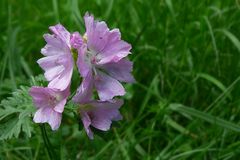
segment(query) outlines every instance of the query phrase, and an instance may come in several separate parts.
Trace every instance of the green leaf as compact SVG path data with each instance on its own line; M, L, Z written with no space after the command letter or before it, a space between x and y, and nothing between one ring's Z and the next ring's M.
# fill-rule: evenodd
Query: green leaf
M165 0L166 4L169 9L171 14L172 14L173 17L175 22L176 22L175 13L173 7L172 1L170 0Z
M171 109L178 112L188 114L195 117L206 121L213 124L233 131L240 132L240 126L236 124L230 122L217 117L211 115L207 113L194 109L195 108L186 107L180 104L170 104L169 107Z
M227 91L227 88L222 84L224 83L222 83L214 77L208 74L204 73L198 73L197 76L198 77L202 78L212 83L218 87L218 88L224 92L226 92L226 96L230 99L232 99L231 95L225 91Z
M0 122L1 126L0 131L0 138L1 140L8 139L15 137L17 138L21 132L25 133L28 137L31 137L32 127L32 114L34 110L34 109L30 95L28 93L29 88L27 87L22 87L12 94L12 95L13 96L1 101L0 106Z
M226 35L224 36L227 36L232 42L236 47L240 53L240 42L237 38L237 37L227 30L224 29L220 31L224 34Z

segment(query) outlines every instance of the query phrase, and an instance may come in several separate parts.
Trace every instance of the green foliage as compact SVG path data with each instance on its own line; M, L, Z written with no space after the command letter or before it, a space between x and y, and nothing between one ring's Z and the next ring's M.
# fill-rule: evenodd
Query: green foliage
M24 87L22 86L17 91L13 92L12 97L8 97L7 99L1 101L0 108L0 122L1 126L0 131L0 138L1 140L13 138L13 137L18 138L21 132L22 131L27 137L31 137L31 132L33 131L32 122L32 114L34 110L34 109L31 98L28 93L28 87Z
M211 123L214 125L218 125L219 126L233 131L240 132L240 125L237 125L228 121L222 119L211 115L197 110L193 108L182 106L184 105L178 104L170 104L169 106L171 110L177 111L181 113L186 113L188 115L196 117Z
M82 16L88 11L94 14L97 19L106 21L110 28L118 27L122 34L122 38L132 44L132 54L129 58L134 61L134 68L133 72L137 82L126 86L127 92L124 105L121 109L124 118L118 125L114 125L110 131L102 133L103 138L95 134L94 141L89 140L82 128L81 123L73 113L75 106L70 102L64 111L62 124L59 130L54 132L46 125L46 130L55 152L63 159L133 159L162 160L211 159L216 160L239 159L240 151L240 136L239 132L240 114L240 40L239 24L240 18L239 1L204 0L200 1L192 0L179 1L167 0L98 0L94 1L72 0L54 0L50 1L24 0L19 1L13 0L0 0L0 31L0 99L5 99L21 85L29 86L28 80L31 76L41 74L42 71L36 62L42 56L39 51L45 44L42 35L48 32L48 27L60 22L71 31L85 32ZM0 159L48 159L39 129L35 127L30 139L23 138L21 132L18 139L5 140L0 142ZM16 120L25 109L0 119L0 137L4 131L4 128L12 129L2 124L8 123L15 126L12 118ZM33 79L31 85L47 86L42 76ZM77 78L72 81L71 89L75 90L81 81ZM1 106L1 112L19 110ZM32 122L32 117L22 115L27 118ZM13 107L24 107L22 104Z

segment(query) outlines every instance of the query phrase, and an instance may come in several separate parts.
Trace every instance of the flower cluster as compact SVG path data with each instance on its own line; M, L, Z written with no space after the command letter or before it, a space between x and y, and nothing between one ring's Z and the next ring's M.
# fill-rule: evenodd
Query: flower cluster
M117 29L110 30L104 21L96 21L93 16L86 13L84 17L86 32L82 37L78 32L70 33L60 24L50 27L51 34L45 34L44 38L47 43L44 48L42 48L41 53L45 56L37 61L41 68L45 71L44 75L48 82L49 82L47 87L43 87L33 86L29 92L32 97L37 110L34 116L34 122L39 123L47 123L51 126L52 130L58 129L61 123L62 115L65 105L70 94L70 89L71 81L74 65L76 62L79 73L82 78L82 82L71 101L78 105L79 115L80 116L87 134L93 140L93 133L91 130L90 126L105 131L110 128L112 121L117 121L123 119L118 109L122 106L123 101L114 97L118 96L122 96L125 94L125 90L120 82L134 82L134 78L131 74L133 64L125 57L130 53L131 45L121 39L121 32ZM93 91L97 91L98 99L93 98ZM74 51L77 51L77 60L75 63Z

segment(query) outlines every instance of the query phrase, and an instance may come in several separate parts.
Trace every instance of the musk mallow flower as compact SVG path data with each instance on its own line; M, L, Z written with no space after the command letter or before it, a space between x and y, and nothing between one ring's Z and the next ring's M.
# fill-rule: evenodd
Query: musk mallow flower
M78 68L80 73L83 78L83 82L77 92L76 96L81 97L86 94L91 95L94 88L97 90L100 100L104 101L112 99L115 96L121 96L125 94L125 90L120 82L134 82L134 79L131 73L132 69L132 62L131 62L125 58L130 53L131 45L121 39L121 32L117 29L110 30L107 26L105 22L101 21L101 22L94 20L93 16L87 13L84 17L86 29L86 32L83 37L78 37L83 39L83 44L78 49L78 58L77 62ZM89 88L84 87L88 86Z
M76 38L76 33L72 34L69 33L61 24L57 24L57 25L49 27L50 31L54 34L44 34L44 38L47 43L44 48L41 49L41 53L45 56L37 61L41 68L45 71L44 75L45 77L49 82L48 87L52 88L56 88L61 90L65 90L69 85L71 81L72 74L74 65L74 61L71 50L82 43L81 40Z
M123 103L121 100L113 100L112 102L104 101L94 101L87 103L89 104L81 105L79 110L84 127L85 130L90 139L93 139L93 133L90 127L91 126L95 128L100 130L105 131L109 130L111 125L112 121L118 121L122 119L122 117L118 109L120 108Z
M29 92L37 109L37 110L34 116L33 121L36 123L48 123L51 127L52 131L58 129L61 123L62 115L63 109L64 111L64 105L65 105L67 101L67 97L69 96L69 87L68 87L63 91L59 90L61 89L57 89L46 87L42 87L32 86Z
M114 99L106 101L96 100L92 100L91 91L92 87L91 82L93 82L90 78L92 77L89 73L86 78L83 80L82 84L79 89L83 94L76 94L73 98L73 102L77 104L79 107L79 113L85 130L87 134L90 139L93 139L93 133L90 127L93 127L100 130L105 131L109 130L111 125L112 121L118 121L122 119L122 117L119 111L119 109L123 104L123 100L118 99Z
M105 22L99 22L94 20L93 16L86 14L84 18L86 28L86 32L83 37L78 32L70 33L60 24L50 27L50 29L53 34L45 34L44 38L47 43L41 52L45 57L38 60L38 63L45 72L44 74L49 83L47 87L32 87L29 92L37 109L37 110L34 116L34 122L39 123L49 123L53 131L59 128L61 121L63 110L70 92L69 88L71 81L75 57L75 48L78 52L77 65L79 71L83 79L81 84L77 91L76 95L73 97L73 101L79 105L79 111L83 124L88 136L92 139L93 137L93 133L90 127L93 127L105 131L110 128L112 121L117 121L123 119L118 109L124 104L122 100L112 99L116 96L121 96L125 94L125 90L120 82L133 82L134 79L131 73L132 69L132 63L125 57L130 53L131 45L121 39L121 35L118 29L109 30ZM98 92L99 100L93 100L92 97L94 89Z
M74 102L79 104L79 113L85 130L87 134L90 139L93 139L93 133L91 129L91 127L93 127L100 130L105 131L109 130L111 125L112 121L118 121L122 119L122 117L119 111L119 108L122 106L123 102L122 100L118 99L117 100L105 101L93 100L85 101L80 103L75 100L76 101Z

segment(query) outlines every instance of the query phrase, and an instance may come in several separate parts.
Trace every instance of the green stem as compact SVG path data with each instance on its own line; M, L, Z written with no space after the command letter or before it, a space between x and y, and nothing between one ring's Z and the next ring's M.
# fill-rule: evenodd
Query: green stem
M43 124L43 131L48 145L48 147L52 148L52 146L48 137L45 126Z
M55 152L49 139L46 131L45 125L44 124L43 128L45 135L48 145L48 147L49 147L52 154L54 160L56 157L54 156L56 156Z
M49 144L50 143L48 137L47 137L45 128L44 124L41 124L40 126L41 130L41 134L45 145L47 150L48 155L51 160L53 160L53 158Z

